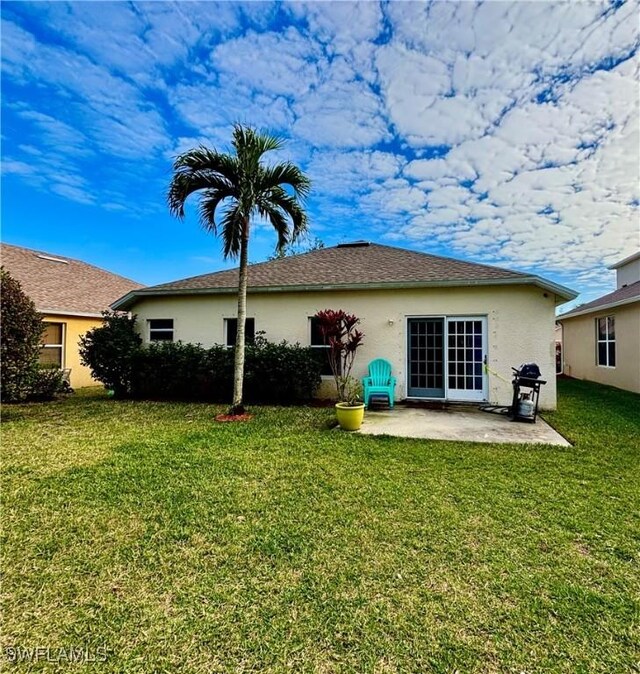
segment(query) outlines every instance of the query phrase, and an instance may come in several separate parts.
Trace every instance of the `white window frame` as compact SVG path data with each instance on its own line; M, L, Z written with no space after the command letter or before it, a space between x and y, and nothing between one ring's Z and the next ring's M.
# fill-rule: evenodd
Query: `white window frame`
M228 330L229 326L229 321L236 321L237 326L237 317L232 316L223 318L223 330L224 344L226 348L234 348L236 344L229 344L229 334ZM246 343L246 323L250 320L254 320L254 342L256 333L257 335L256 326L256 322L255 317L247 316L245 319L245 345Z
M613 344L614 359L617 363L617 354L615 332L615 315L599 316L595 320L596 342L596 351L595 355L597 368L598 367L609 369L615 369L617 365L609 365L609 345ZM600 339L599 320L605 320L605 339ZM600 363L600 344L605 344L606 363ZM609 319L613 324L613 338L611 338L609 330Z
M148 342L151 343L165 341L175 342L175 320L172 318L154 318L152 319L147 319L147 334ZM150 324L154 321L158 321L160 320L171 321L173 328L152 328ZM156 333L160 332L162 333L171 334L171 340L158 340L152 339L151 334L152 332Z
M66 360L65 357L65 353L66 333L67 327L65 322L44 320L43 323L46 325L50 324L55 325L61 325L61 336L62 344L41 344L41 348L55 348L60 349L61 356L60 363L60 369L64 369Z

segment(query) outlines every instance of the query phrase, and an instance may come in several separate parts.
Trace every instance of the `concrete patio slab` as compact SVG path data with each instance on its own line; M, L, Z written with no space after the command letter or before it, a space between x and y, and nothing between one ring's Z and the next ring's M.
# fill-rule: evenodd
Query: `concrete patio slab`
M528 443L570 446L569 442L540 417L533 423L512 422L508 417L484 412L478 409L469 407L457 408L453 407L443 410L436 410L397 406L393 410L367 411L360 433L370 435L387 435L401 437L492 443Z

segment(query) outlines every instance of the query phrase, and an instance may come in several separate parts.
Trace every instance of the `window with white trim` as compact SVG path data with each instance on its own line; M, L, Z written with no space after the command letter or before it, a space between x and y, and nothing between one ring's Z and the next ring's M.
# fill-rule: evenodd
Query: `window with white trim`
M64 353L65 323L57 323L45 322L42 337L42 342L39 357L39 362L41 366L63 368L64 362Z
M321 365L321 375L325 376L329 376L333 375L328 357L329 347L326 343L319 327L319 320L315 317L309 317L310 345L314 350L317 350L318 358Z
M174 342L174 319L148 319L148 328L149 342L164 341Z
M614 368L616 364L615 322L614 316L596 318L596 341L597 345L596 354L596 361L598 366Z
M233 347L236 345L237 333L237 318L229 318L224 319L225 327L225 342L226 346ZM246 318L245 325L245 344L253 344L255 340L255 318Z

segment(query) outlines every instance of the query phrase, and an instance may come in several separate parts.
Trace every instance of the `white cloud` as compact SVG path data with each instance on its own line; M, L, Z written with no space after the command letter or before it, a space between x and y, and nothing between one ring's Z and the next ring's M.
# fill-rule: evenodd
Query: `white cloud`
M297 3L162 3L9 3L2 35L3 78L20 94L31 91L31 105L4 105L34 137L17 141L3 161L4 172L80 202L117 210L133 200L127 196L133 185L143 185L149 204L135 204L141 215L163 194L172 155L202 142L226 149L233 121L250 123L289 137L289 145L277 158L288 157L301 164L315 181L311 204L315 222L326 231L372 232L394 240L515 267L519 266L588 284L602 281L601 266L640 247L638 58L627 58L638 46L637 2L617 7L600 3L534 2L434 3L321 2ZM85 170L90 161L101 167L96 176Z
M297 118L292 131L308 142L316 146L358 148L376 144L390 138L385 121L381 114L380 102L365 83L355 81L347 82L329 80L294 105L294 111Z
M161 150L168 144L164 121L159 113L148 104L137 87L92 62L85 56L60 47L38 43L32 35L12 22L3 20L3 64L5 71L19 84L24 86L34 82L70 99L66 102L85 120L84 126L94 143L105 152L124 157L142 156Z
M307 171L313 182L314 190L319 190L327 196L347 196L359 193L366 193L376 184L396 177L401 169L402 158L392 154L378 151L370 152L360 151L332 152L323 150L315 152L307 167Z
M332 53L345 55L349 52L357 51L359 46L366 42L376 40L382 28L382 11L378 2L373 1L361 2L346 1L329 3L309 2L299 2L291 3L288 7L294 15L307 21L311 33L315 39L327 45Z
M211 54L211 64L220 74L222 86L238 82L261 92L268 92L274 95L295 96L302 95L319 82L319 71L322 64L322 52L317 43L307 39L296 29L290 28L281 33L257 33L252 31L245 35L222 43L215 47Z

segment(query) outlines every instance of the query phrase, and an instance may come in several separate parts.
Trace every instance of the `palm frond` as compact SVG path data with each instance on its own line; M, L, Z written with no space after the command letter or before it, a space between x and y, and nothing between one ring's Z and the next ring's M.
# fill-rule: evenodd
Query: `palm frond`
M187 170L174 173L167 195L167 202L171 214L181 219L184 217L184 206L187 198L192 194L197 191L210 189L228 191L233 189L232 183L222 176L202 170Z
M246 219L242 213L238 205L227 207L224 213L218 228L220 230L223 241L223 254L225 258L237 258L240 252L241 244L241 239L244 233L245 221Z
M215 218L217 208L222 202L234 196L234 190L230 188L228 189L213 189L207 190L201 195L199 206L199 215L200 221L204 229L211 232L216 236L218 232L218 227Z
M268 190L283 185L287 185L291 187L298 198L303 200L308 196L311 186L311 182L307 176L294 164L288 161L272 166L262 168L258 181L259 190Z
M279 206L267 200L261 200L258 206L258 210L261 216L269 221L272 225L277 233L278 239L276 250L283 250L291 241L291 232L287 215Z
M239 177L239 165L236 156L218 152L204 146L199 146L181 154L174 161L173 168L175 172L182 172L203 171L216 173L222 176L231 182L237 181Z
M291 220L292 226L289 238L290 243L295 242L299 237L307 232L308 226L308 216L297 198L288 194L280 187L271 189L268 195L268 201L273 205L279 208L286 213Z
M278 136L258 131L252 127L236 124L234 127L232 144L237 154L240 164L246 168L250 167L254 169L259 166L261 157L267 152L279 149L284 145L284 140Z

